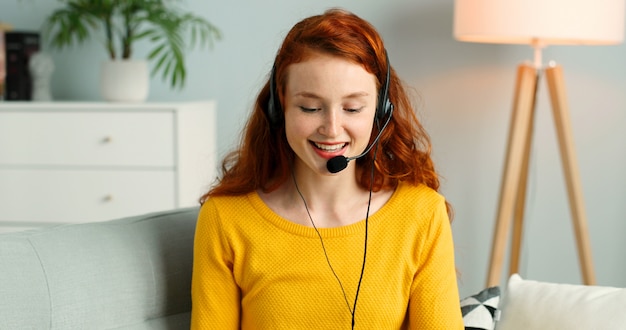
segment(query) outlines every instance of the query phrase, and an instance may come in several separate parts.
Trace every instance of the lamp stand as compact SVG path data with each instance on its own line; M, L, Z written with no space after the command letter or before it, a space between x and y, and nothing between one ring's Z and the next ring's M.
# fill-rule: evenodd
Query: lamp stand
M493 239L487 282L488 287L499 285L500 274L503 266L504 252L512 218L514 218L510 256L509 274L518 273L520 257L526 192L528 177L530 153L534 120L537 89L541 71L545 73L550 96L556 130L566 183L570 207L577 245L580 265L584 284L595 285L595 279L581 186L576 162L574 145L565 90L562 67L552 65L542 70L526 64L521 64L518 68L513 111L510 126L505 166L502 179L499 204Z

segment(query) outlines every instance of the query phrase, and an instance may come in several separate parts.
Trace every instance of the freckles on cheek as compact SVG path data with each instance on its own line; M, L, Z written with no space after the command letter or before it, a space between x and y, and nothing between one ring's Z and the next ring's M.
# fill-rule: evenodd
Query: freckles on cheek
M286 119L285 124L285 132L288 143L293 146L294 143L298 143L298 140L301 140L305 134L304 135L305 130L304 126L301 121L297 120L292 120Z
M306 119L300 118L294 118L291 120L286 120L285 127L287 134L293 136L304 136L309 134L310 127Z

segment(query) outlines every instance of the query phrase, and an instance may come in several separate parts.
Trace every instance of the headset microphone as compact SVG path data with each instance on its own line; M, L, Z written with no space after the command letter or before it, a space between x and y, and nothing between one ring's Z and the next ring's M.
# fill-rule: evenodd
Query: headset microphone
M357 159L362 157L366 155L379 140L383 132L389 123L391 119L393 111L393 106L390 106L388 116L382 128L381 128L373 142L368 146L364 152L356 156L350 157L346 157L342 155L333 157L327 161L327 168L330 173L337 173L343 170L347 167L349 161Z
M328 160L327 164L327 168L330 173L337 173L341 171L346 168L348 163L350 159L344 156L336 156Z

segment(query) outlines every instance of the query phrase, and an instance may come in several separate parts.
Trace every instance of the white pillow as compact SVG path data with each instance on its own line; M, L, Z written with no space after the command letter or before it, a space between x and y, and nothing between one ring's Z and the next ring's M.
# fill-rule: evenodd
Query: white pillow
M548 329L552 330L591 329L599 330L610 329L626 329L626 289L621 288L564 284L548 283L522 279L519 275L513 274L509 280L501 306L501 318L496 327L497 330L522 330Z

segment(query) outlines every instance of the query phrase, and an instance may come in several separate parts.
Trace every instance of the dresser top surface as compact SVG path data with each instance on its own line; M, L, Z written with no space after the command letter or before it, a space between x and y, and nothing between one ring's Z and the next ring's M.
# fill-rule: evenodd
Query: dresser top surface
M131 103L102 102L70 101L48 102L18 101L0 101L0 112L7 111L75 111L96 111L101 110L106 111L127 110L150 111L171 111L172 109L189 108L215 108L215 101L211 100L203 101L173 102L153 102Z

